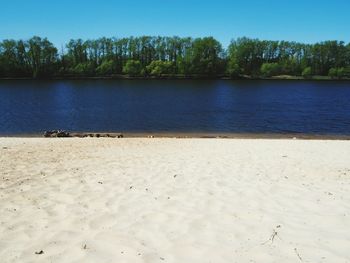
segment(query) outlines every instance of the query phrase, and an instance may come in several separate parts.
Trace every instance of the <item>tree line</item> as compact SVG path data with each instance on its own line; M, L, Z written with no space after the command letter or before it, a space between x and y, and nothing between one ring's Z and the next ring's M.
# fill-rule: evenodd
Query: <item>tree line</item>
M149 36L122 38L103 38L85 41L81 39L70 40L66 46L58 49L46 38L36 36L28 40L4 40L0 42L0 78L19 78L23 77L38 78L65 77L97 77L125 75L133 77L191 76L204 77L229 77L233 78L250 77L268 77L284 75L309 77L316 76L328 76L332 78L350 78L350 43L347 44L341 41L327 41L314 44L308 44L286 41L270 41L248 38L244 37L232 40L228 48L224 49L219 41L211 37L198 38L164 37L155 37Z

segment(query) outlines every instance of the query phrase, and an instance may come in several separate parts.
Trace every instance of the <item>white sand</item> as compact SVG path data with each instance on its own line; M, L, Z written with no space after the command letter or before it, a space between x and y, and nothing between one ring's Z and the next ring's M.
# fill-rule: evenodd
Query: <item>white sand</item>
M247 140L233 139L27 139L1 138L0 146L0 262L114 262L118 263L149 262L199 263L242 262L330 262L335 263L350 262L350 141ZM34 254L42 250L43 254Z

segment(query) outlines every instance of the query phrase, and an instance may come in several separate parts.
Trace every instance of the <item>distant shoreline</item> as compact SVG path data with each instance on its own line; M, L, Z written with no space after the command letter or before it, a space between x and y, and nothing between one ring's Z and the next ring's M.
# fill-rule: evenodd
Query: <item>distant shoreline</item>
M0 80L236 80L234 81L241 80L251 81L262 80L287 80L310 81L350 81L350 78L343 78L339 79L326 76L315 76L307 78L300 76L283 75L271 77L261 77L243 76L235 78L231 78L227 76L215 76L193 75L176 75L152 76L138 76L116 75L109 76L80 76L82 77L74 76L50 77L42 78L20 77L12 77L0 78Z

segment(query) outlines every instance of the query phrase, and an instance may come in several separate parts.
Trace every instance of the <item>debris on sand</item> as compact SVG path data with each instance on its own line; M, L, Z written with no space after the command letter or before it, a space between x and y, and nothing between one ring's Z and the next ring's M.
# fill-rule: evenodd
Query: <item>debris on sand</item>
M49 131L45 131L44 136L44 137L51 138L55 138L70 137L70 134L67 132L63 130L53 130Z
M66 131L62 130L52 130L48 131L45 131L44 133L44 137L48 138L69 137L73 137L84 138L88 137L103 138L122 138L125 136L121 133L70 133Z

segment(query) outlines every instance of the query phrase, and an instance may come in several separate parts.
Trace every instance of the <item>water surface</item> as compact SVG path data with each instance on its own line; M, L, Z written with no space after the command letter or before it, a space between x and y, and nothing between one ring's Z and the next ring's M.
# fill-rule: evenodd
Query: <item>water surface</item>
M112 80L36 81L21 80L17 81L1 81L0 83L0 134L25 134L38 133L52 129L62 129L70 131L163 132L241 133L292 133L350 135L350 82L322 81L239 81L219 80L215 81L181 80Z

